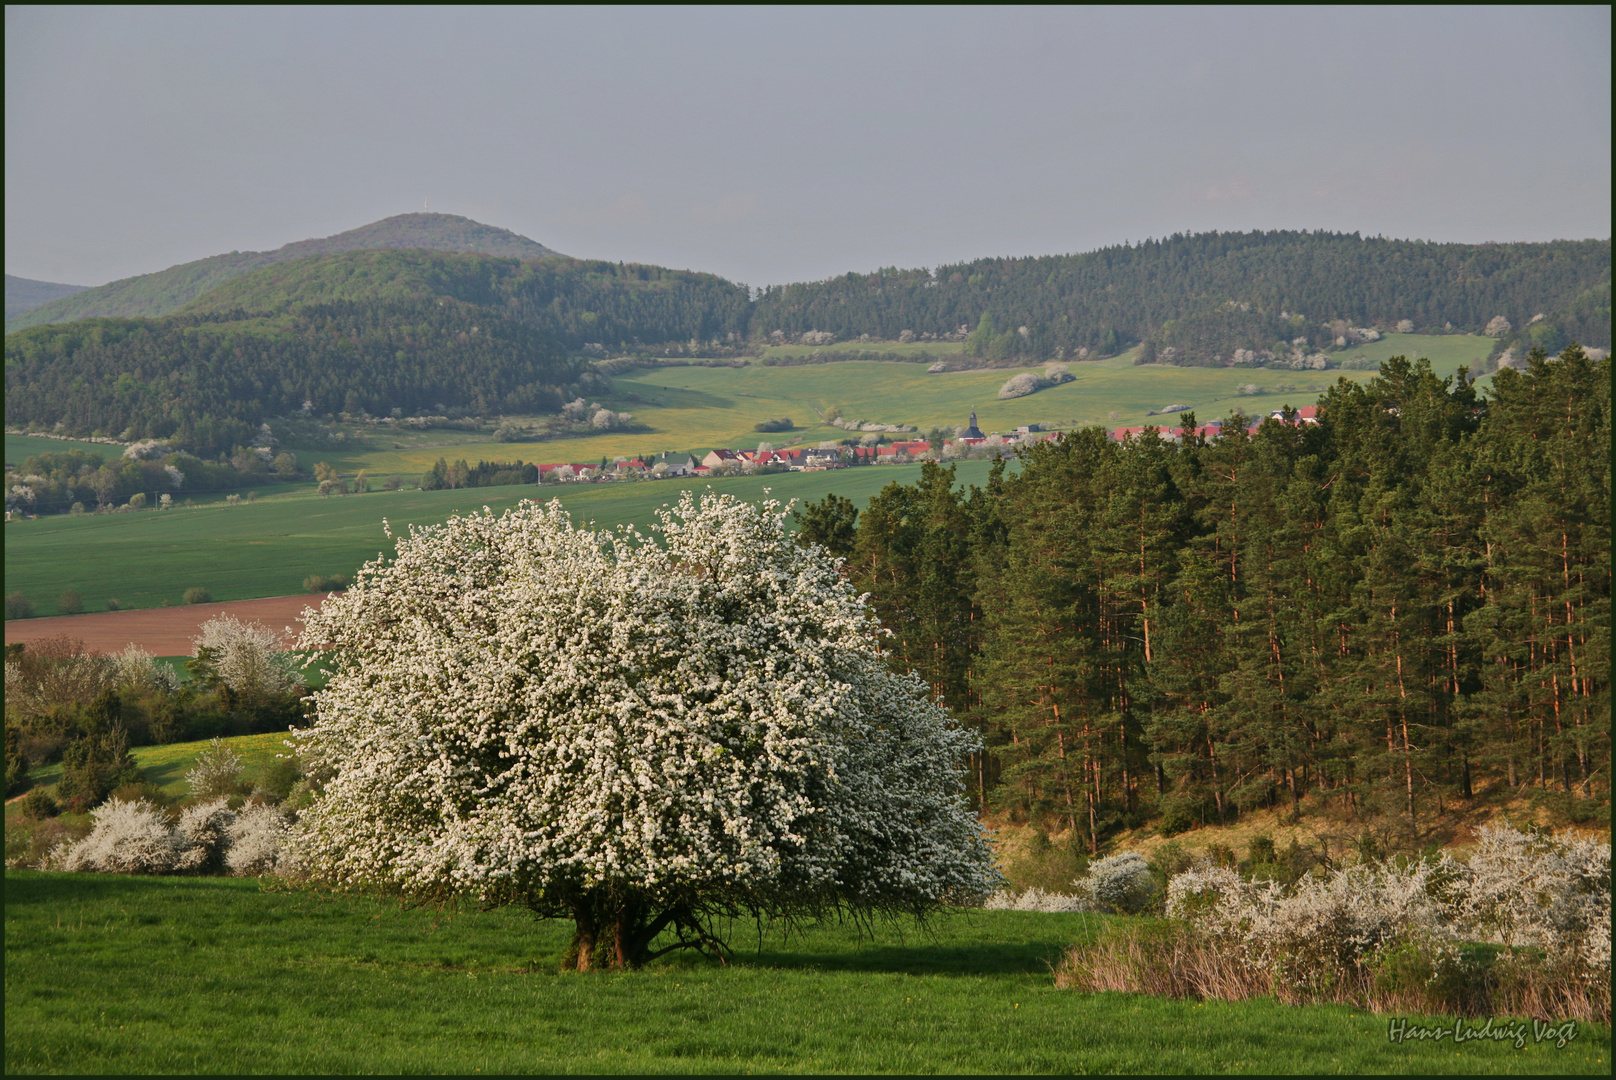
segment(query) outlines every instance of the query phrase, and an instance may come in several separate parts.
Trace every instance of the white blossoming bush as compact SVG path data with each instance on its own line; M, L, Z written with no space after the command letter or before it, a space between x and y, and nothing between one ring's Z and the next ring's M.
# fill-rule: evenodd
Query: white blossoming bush
M1148 861L1136 852L1123 852L1091 863L1085 876L1072 882L1079 896L1090 901L1096 910L1126 914L1136 914L1145 910L1156 896L1157 888Z
M227 845L224 849L224 863L235 876L264 876L275 872L279 865L286 818L277 809L263 804L249 803L236 813L226 827Z
M1027 911L1053 913L1069 913L1095 910L1085 897L1044 891L1032 886L1020 895L1013 890L1002 890L987 898L983 905L988 910Z
M1598 838L1569 833L1553 837L1523 832L1504 826L1491 826L1481 829L1478 846L1469 859L1455 895L1458 920L1477 936L1509 946L1521 945L1541 948L1557 956L1575 957L1591 978L1609 979L1611 930L1611 846Z
M160 809L146 800L133 801L109 801L91 812L93 826L89 835L74 843L65 843L54 852L46 864L50 870L89 871L115 873L162 874L176 872L185 853L185 843L175 832Z
M198 755L197 763L185 776L192 796L199 799L206 799L237 794L242 782L242 766L240 758L220 738L216 737L210 740L209 746Z
M180 680L174 669L165 664L158 663L150 653L131 642L123 652L112 657L119 683L136 690L153 690L165 693L176 693L180 687Z
M236 815L231 812L226 799L219 798L193 804L182 811L173 833L181 846L182 854L174 869L181 871L202 872L218 871L223 862L223 857L230 841L229 831Z
M199 635L193 641L194 655L207 658L220 679L233 691L240 694L275 696L289 693L301 683L296 661L281 648L281 634L262 624L242 622L232 616L219 615L202 624Z
M230 872L239 876L259 876L276 871L285 819L276 808L252 803L233 813L223 798L194 804L181 811L177 823L172 823L162 809L148 801L109 801L90 813L94 824L89 835L76 842L63 843L47 860L46 867L54 870L161 875Z
M654 528L660 539L575 528L558 502L457 518L398 540L396 558L366 565L350 590L307 616L305 643L329 643L334 666L311 728L294 734L300 758L322 762L331 774L292 830L289 851L311 880L339 887L379 887L418 897L474 896L484 904L515 904L577 924L570 964L588 970L597 947L613 966L637 966L652 958L651 943L664 928L678 935L671 947L719 948L710 920L720 914L922 913L943 902L978 902L1000 884L979 825L964 799L959 763L979 742L930 700L919 678L892 674L877 651L880 625L829 560L790 541L778 502L757 508L728 496L687 494Z
M1147 935L1124 930L1072 951L1062 969L1062 985L1231 998L1272 993L1284 1000L1334 1000L1387 1009L1459 1010L1471 1015L1524 1013L1543 1018L1577 1017L1608 1024L1610 1012L1610 844L1601 838L1564 834L1551 838L1500 826L1483 829L1478 847L1464 863L1445 853L1434 859L1366 863L1319 875L1308 873L1288 890L1273 882L1248 882L1229 869L1200 865L1170 879L1165 906L1170 923ZM1503 945L1501 952L1477 951L1476 942Z

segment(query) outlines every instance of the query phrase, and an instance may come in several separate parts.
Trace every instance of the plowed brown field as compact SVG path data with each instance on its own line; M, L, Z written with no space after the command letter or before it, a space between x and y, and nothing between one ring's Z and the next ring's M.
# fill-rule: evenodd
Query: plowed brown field
M119 652L132 643L157 656L189 655L192 650L192 638L199 634L200 625L216 615L228 614L244 622L259 622L274 628L287 628L286 643L293 644L301 624L301 615L305 607L318 607L325 598L320 594L277 597L179 607L112 612L6 621L4 625L5 643L28 642L63 634L84 640L87 650L109 654Z

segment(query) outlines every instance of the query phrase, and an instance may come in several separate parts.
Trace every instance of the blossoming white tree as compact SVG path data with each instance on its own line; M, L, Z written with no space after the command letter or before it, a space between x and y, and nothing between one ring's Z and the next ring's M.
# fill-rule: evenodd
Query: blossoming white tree
M351 589L306 617L305 643L334 646L334 670L298 750L332 776L291 834L291 857L316 880L341 887L380 887L427 899L470 894L485 904L523 904L542 917L572 918L576 929L569 965L635 967L673 948L723 949L712 928L715 916L924 913L942 902L987 896L1000 883L979 827L964 798L959 764L977 740L930 700L919 679L890 673L877 651L879 624L824 554L791 543L778 502L758 508L724 495L685 496L662 513L657 537L576 529L558 503L457 518L398 540L396 558L367 565ZM663 930L675 940L652 951Z

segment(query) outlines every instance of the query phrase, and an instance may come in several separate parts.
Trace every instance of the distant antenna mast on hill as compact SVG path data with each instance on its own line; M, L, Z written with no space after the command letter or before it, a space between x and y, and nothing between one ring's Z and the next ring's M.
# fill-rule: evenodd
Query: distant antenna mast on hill
M423 206L424 212L429 212L429 197L424 199Z

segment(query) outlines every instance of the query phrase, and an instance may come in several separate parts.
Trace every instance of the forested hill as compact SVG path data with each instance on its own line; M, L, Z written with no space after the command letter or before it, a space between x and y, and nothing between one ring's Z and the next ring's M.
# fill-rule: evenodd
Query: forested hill
M662 348L671 343L739 342L746 336L749 313L748 289L713 275L641 265L561 258L525 260L421 251L365 251L266 267L227 282L187 306L183 312L216 316L236 311L273 315L307 304L436 296L471 304L551 335L568 347L579 351L593 345L611 351Z
M28 279L6 274L4 290L5 316L9 319L14 315L50 302L85 290L85 286L72 285Z
M361 250L408 249L477 253L511 258L528 259L558 254L543 245L512 232L451 214L412 213L396 216L329 237L291 243L273 251L222 254L85 290L25 311L13 318L8 301L6 331L102 316L153 317L171 313L225 281L260 267L316 256Z
M558 412L565 398L599 391L604 385L550 336L476 306L447 298L424 296L306 304L275 318L251 318L242 313L170 316L160 319L97 319L30 329L5 338L6 424L61 424L66 432L106 431L127 439L162 438L207 457L251 442L262 420L306 411L441 414L454 410L480 414Z
M1541 314L1533 342L1553 351L1572 339L1607 348L1610 342L1611 247L1609 239L1515 244L1440 244L1329 233L1257 232L1180 235L1076 255L980 260L928 270L889 269L767 289L755 303L750 328L755 337L778 331L788 338L813 330L849 337L897 338L906 330L921 336L981 328L973 348L1041 358L1075 356L1083 349L1104 355L1146 340L1179 345L1182 363L1226 360L1233 348L1263 349L1304 336L1308 347L1324 347L1346 327L1393 329L1405 319L1419 332L1441 332L1446 326L1478 334L1498 315L1519 329Z
M213 454L248 442L260 421L301 411L430 414L551 413L576 396L601 392L607 386L577 356L656 343L737 340L744 334L749 305L746 289L710 275L555 257L527 261L479 255L412 250L355 252L306 258L242 274L181 311L158 319L95 319L29 328L5 337L6 423L169 439L195 452Z

